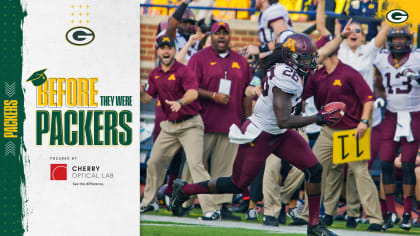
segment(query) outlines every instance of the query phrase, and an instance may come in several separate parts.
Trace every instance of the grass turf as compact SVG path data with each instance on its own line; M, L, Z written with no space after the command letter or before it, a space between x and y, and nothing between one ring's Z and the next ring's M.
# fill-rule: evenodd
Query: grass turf
M168 222L160 222L142 221L140 232L141 235L152 236L161 236L165 235L178 236L221 236L225 235L234 236L273 236L273 231L257 230L237 228L220 228L211 226L201 225L182 224L178 223ZM276 235L288 235L303 236L307 234L289 234L291 233L284 234L276 232Z
M246 232L251 231L247 229L234 229L234 232L227 231L227 228L217 228L213 227L205 226L188 227L188 231L186 230L180 230L178 226L179 224L174 225L172 229L164 229L171 226L157 227L154 225L142 225L146 222L141 220L141 229L142 235L151 235L155 236L162 235L169 235L173 236L178 235L203 235L207 236L212 235L224 235L228 236L239 235L271 235L274 233L267 231L261 231L266 234L234 234L240 230ZM356 229L347 228L345 227L346 221L334 221L333 225L327 228L332 229L341 229L359 231L366 231L370 224L359 224ZM412 227L410 231L406 231L399 228L399 225L394 225L394 228L386 230L386 232L397 234L414 235L420 235L420 228L414 228ZM245 213L235 213L235 215L241 216L241 223L257 223L262 224L262 215L260 214L257 221L247 221ZM148 212L144 214L154 215L171 216L172 212L166 210L166 208L160 208L158 212ZM184 217L197 219L200 216L202 216L201 209L195 208L191 210L189 215ZM288 216L286 224L293 222ZM181 234L174 234L175 231L181 231ZM208 231L214 234L201 234ZM157 224L160 222L149 222L149 224ZM186 233L195 232L195 234L186 234ZM196 228L200 231L196 231L192 228ZM261 230L252 230L259 232ZM163 230L162 233L158 231Z

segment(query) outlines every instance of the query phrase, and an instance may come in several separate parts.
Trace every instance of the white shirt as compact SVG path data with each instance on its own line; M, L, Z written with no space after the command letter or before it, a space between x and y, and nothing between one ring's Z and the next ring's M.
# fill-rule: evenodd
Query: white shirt
M360 73L367 83L373 92L374 69L373 64L377 54L380 49L376 47L374 43L374 38L369 43L360 46L353 52L345 41L340 46L338 53L338 58L344 63L351 66Z
M293 108L302 101L303 82L301 78L293 68L283 63L277 63L267 71L267 79L264 83L263 90L256 103L253 114L249 118L254 125L260 129L271 134L275 134L275 135L283 133L287 131L287 129L280 129L273 108L273 88L276 87L288 94L292 94L291 101Z
M368 43L360 46L353 52L345 41L340 46L338 53L338 58L345 64L349 65L360 73L367 83L373 92L374 70L373 63L380 48L377 48L374 43L375 39L373 39ZM373 109L372 118L372 128L380 123L382 119L380 109Z

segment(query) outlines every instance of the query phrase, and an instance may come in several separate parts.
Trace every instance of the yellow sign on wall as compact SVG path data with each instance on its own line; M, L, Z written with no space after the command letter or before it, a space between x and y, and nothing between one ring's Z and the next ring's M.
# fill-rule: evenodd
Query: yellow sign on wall
M355 137L356 129L350 130L334 132L333 137L333 164L339 164L358 161L363 160L370 160L370 129L367 129L364 135L360 140Z

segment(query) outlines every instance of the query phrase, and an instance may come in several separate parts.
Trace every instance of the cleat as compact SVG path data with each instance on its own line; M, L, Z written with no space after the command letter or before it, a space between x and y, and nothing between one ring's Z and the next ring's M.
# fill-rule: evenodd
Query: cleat
M386 230L394 227L394 223L398 223L400 219L396 213L393 213L389 211L386 214L384 224L382 227L382 228L384 231Z
M367 229L367 231L378 232L382 230L382 226L380 224L372 223L372 225L371 223Z
M349 228L357 228L358 224L356 220L356 217L354 217L348 216L346 222L346 227Z
M209 221L221 220L221 215L219 210L215 210L215 211L208 212L203 215L204 216L199 217L200 220Z
M324 226L331 226L333 222L333 217L331 215L325 214L320 223Z
M155 202L153 202L147 206L145 206L141 205L140 208L140 213L144 213L150 211L152 211L157 212L159 209L159 205Z
M226 204L223 204L221 209L220 212L221 219L226 220L240 221L242 217L234 215L225 205Z
M278 226L279 224L276 218L272 216L264 215L263 218L263 225L270 226Z
M411 229L411 214L409 212L405 212L402 216L401 222L400 224L400 228L408 231L409 230Z
M248 209L246 213L246 220L251 221L257 221L258 219L258 214L255 208L251 209Z
M181 188L186 184L188 184L186 182L180 179L176 179L173 184L173 190L170 208L171 208L174 216L182 216L186 213L185 212L182 208L183 201L184 202L190 199L190 197L184 193L183 192Z
M285 207L282 207L282 208L279 215L278 220L279 224L286 224L286 218Z
M318 224L319 225L314 225L310 226L308 225L307 231L307 235L310 236L337 236L337 234L336 234L331 231L327 229L323 226Z

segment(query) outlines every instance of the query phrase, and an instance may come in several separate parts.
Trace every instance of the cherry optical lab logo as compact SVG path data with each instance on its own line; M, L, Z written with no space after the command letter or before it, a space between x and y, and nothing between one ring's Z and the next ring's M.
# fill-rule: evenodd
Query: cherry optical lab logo
M51 164L50 169L50 179L53 180L67 180L67 164Z

